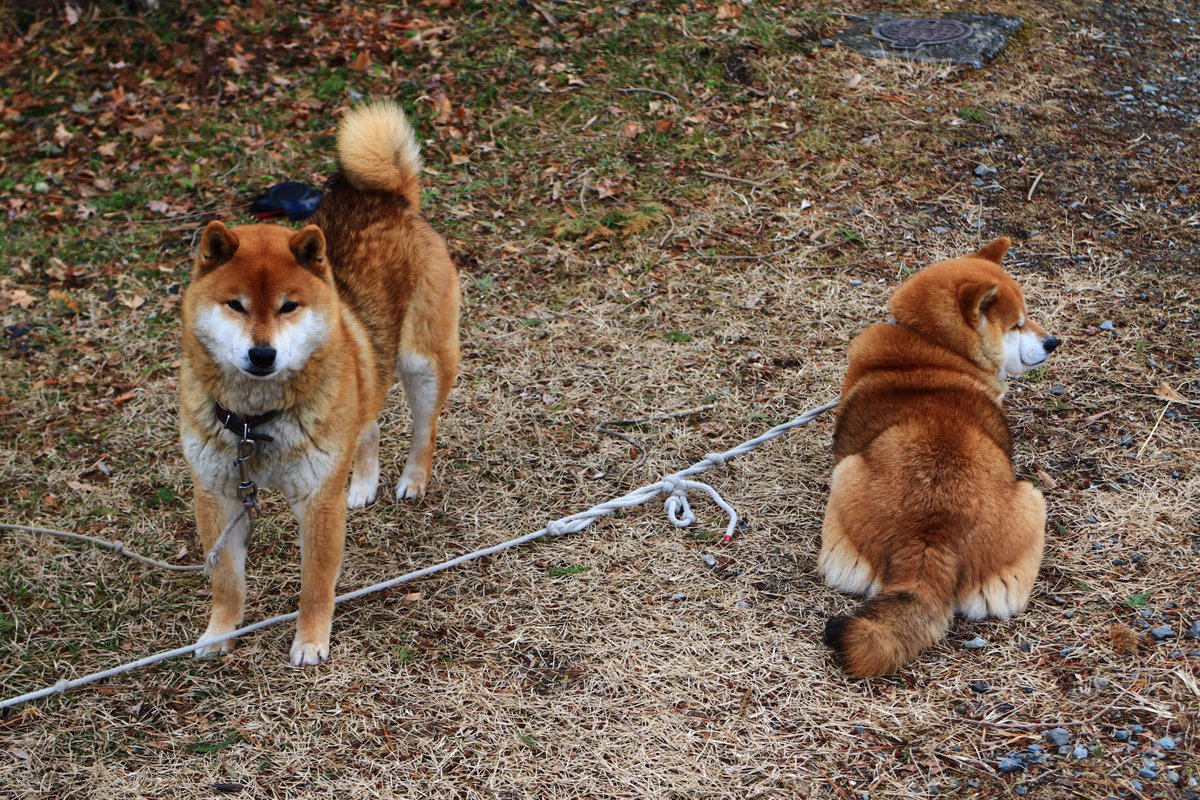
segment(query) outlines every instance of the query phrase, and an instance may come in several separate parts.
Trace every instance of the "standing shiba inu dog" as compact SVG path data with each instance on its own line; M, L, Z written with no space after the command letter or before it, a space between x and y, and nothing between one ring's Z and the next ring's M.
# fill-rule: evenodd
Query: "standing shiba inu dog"
M182 446L193 470L196 523L205 550L210 551L224 526L239 512L237 446L246 425L260 440L248 470L255 483L279 488L300 521L301 587L298 626L290 654L293 665L315 665L328 657L335 584L343 553L346 510L373 502L379 482L379 416L396 375L403 384L412 414L412 447L395 493L398 499L422 497L430 478L438 414L455 378L459 361L458 322L460 297L457 274L442 240L419 214L419 149L403 112L391 103L376 103L353 110L340 122L337 143L340 172L329 182L322 205L311 224L298 231L270 224L231 228L214 221L204 229L183 307L183 354L180 388ZM217 554L212 573L213 610L202 642L235 630L243 618L245 593L245 537L232 536ZM202 648L198 656L228 651L229 641Z
M1026 607L1044 550L1045 505L1041 493L1027 481L1016 481L1012 470L1010 434L1001 407L1006 377L1043 363L1059 342L1027 317L1021 288L998 266L1010 243L1002 237L972 256L938 263L906 280L890 301L896 323L874 325L854 339L838 412L834 443L835 461L818 565L830 586L871 597L852 616L829 619L824 637L847 673L860 678L890 673L938 640L955 610L970 619L1009 618Z

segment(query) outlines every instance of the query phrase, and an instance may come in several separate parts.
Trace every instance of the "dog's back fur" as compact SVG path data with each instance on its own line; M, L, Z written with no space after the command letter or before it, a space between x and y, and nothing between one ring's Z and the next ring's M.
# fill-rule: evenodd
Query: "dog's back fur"
M399 347L405 333L420 340L422 351L436 350L437 360L457 363L458 344L457 325L438 330L421 329L429 317L458 319L459 294L456 271L442 239L420 214L419 150L407 118L390 103L377 102L349 111L338 127L339 172L328 181L324 200L311 221L325 232L335 285L344 303L355 311L373 343L380 390L386 395L398 366Z
M1048 343L1052 338L1024 318L1024 302L1018 287L995 263L1008 245L1006 241L969 258L938 264L917 274L898 289L891 303L897 323L871 326L853 341L835 433L835 467L819 565L831 586L871 596L853 615L828 621L824 638L848 674L864 677L889 673L937 641L956 609L970 617L1010 616L1024 607L1041 558L1045 508L1039 491L1013 477L1009 431L999 402L1004 390L1004 333L1025 327Z

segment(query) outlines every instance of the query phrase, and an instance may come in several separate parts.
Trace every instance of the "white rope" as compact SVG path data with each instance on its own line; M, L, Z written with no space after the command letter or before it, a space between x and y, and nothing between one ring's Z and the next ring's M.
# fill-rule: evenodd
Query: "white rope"
M581 531L598 519L624 509L640 506L660 494L667 494L665 509L670 521L679 528L694 524L695 516L688 503L686 493L690 490L704 491L730 518L723 540L727 542L732 539L737 523L737 512L710 485L688 479L737 456L747 453L795 428L806 424L819 415L835 407L838 401L834 400L771 429L765 433L722 453L711 454L684 470L666 476L660 481L639 488L587 510L550 522L540 530L378 583L336 596L335 604L351 601L517 547L546 536L558 536ZM63 679L48 687L4 700L0 704L0 711L16 706L194 652L200 648L241 637L278 624L295 620L299 612L291 612L266 619L205 641L157 653L132 662L74 679Z
M196 572L204 569L204 565L175 565L155 560L126 549L121 541L111 542L93 537L59 530L40 527L11 524L0 524L0 530L20 531L53 536L70 540L88 543L101 548L106 549L152 567L177 572Z

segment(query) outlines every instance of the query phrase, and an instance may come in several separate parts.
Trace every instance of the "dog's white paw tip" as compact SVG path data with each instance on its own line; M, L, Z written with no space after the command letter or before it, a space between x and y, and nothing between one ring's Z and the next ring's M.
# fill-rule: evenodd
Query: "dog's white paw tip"
M203 645L194 651L195 657L204 659L217 658L226 655L233 648L234 640L227 640L210 644L205 644L206 640L213 638L206 634L197 641L197 644Z
M374 489L370 489L351 486L347 494L346 504L348 508L355 509L364 507L374 502L376 498L376 493Z
M396 499L402 501L412 501L421 499L425 493L425 486L409 481L401 481L396 490Z
M328 643L297 642L292 645L290 656L291 665L295 667L316 666L325 661L329 655L329 647Z

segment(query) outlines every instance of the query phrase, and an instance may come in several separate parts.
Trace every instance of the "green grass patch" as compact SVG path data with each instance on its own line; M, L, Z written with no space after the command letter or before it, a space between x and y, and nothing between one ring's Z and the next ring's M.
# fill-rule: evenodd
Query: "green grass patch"
M988 116L985 109L978 107L966 107L958 109L958 116L966 122L981 124L986 122Z
M570 565L564 566L551 567L547 571L548 577L562 577L571 575L580 574L587 571L589 567L585 565Z

